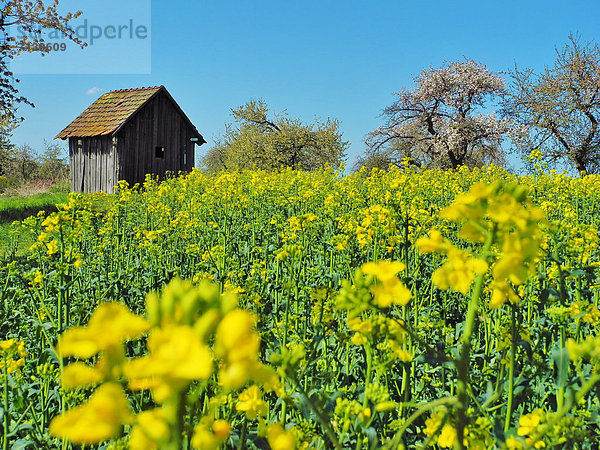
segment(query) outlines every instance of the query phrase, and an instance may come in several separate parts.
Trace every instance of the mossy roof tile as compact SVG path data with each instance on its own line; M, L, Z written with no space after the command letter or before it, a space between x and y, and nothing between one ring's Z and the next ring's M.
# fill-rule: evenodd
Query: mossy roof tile
M69 137L83 137L104 135L111 134L121 126L124 122L136 112L152 97L160 90L165 88L162 86L157 86L132 89L127 89L112 91L104 94L84 111L69 125L58 134L56 138L65 139Z

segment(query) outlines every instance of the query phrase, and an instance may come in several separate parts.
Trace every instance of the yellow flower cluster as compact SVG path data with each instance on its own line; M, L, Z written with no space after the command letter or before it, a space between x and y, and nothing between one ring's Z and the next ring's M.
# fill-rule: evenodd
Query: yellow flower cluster
M460 194L452 204L441 212L442 218L461 223L459 237L475 244L485 244L487 254L474 256L466 250L457 248L437 230L431 230L428 237L419 238L416 244L422 254L437 252L447 255L444 264L434 272L432 279L435 285L441 289L451 288L464 294L468 293L476 275L484 275L488 270L488 262L493 261L491 269L493 280L490 286L491 292L490 307L495 308L501 306L507 299L518 303L519 297L514 287L524 284L533 270L538 257L543 236L541 227L544 223L545 216L541 209L532 205L526 195L526 189L522 186L497 182L489 185L481 183L475 184L468 193Z
M296 239L299 233L304 233L310 231L313 225L318 218L314 213L308 213L303 215L290 217L288 220L289 224L289 230L284 231L282 234L282 238L284 241Z
M260 390L258 386L254 385L240 393L236 407L237 411L243 411L248 419L254 419L258 416L264 416L268 411L268 405L262 398Z
M264 385L267 390L276 389L279 384L276 374L258 362L259 337L253 330L255 321L252 315L235 307L237 301L234 294L219 294L219 287L204 280L197 289L188 282L173 280L160 294L150 294L147 298L147 319L133 314L123 305L116 303L103 303L96 309L87 326L68 329L59 340L57 350L60 355L86 359L99 355L95 366L78 361L67 366L63 373L63 387L68 388L83 387L101 383L88 402L67 411L52 421L49 431L54 435L79 444L101 442L117 435L123 425L131 425L130 448L135 449L159 448L180 439L178 425L181 396L192 382L207 379L212 375L215 357L221 360L219 375L220 384L227 389L238 389L251 379ZM202 418L196 427L192 442L197 448L216 448L229 434L229 424L215 419L209 415ZM149 389L158 407L134 415L129 406L125 392L120 383L124 376L132 390ZM267 404L261 399L259 386L253 385L239 395L238 410L244 412L250 419L267 412ZM147 342L148 355L133 359L126 359L123 344L127 340L135 339L149 330ZM214 332L214 356L207 344Z
M222 359L224 363L219 372L219 380L224 386L236 389L244 385L262 367L258 360L260 341L258 336L252 329L255 323L255 319L250 313L237 309L226 315L220 323L217 329L215 341L215 354Z
M573 338L569 338L566 343L566 347L569 357L573 362L583 358L589 360L596 365L600 363L600 335L596 335L594 336L587 336L585 339L578 343Z
M459 249L450 243L450 241L442 237L441 233L437 230L431 230L428 237L422 237L417 240L416 245L422 253L429 253L436 252L444 254L447 256L444 264L433 273L432 278L433 283L440 289L446 289L451 288L464 294L468 293L471 287L475 275L487 273L488 265L486 261L473 256L469 252Z
M423 432L431 445L437 444L441 448L456 448L458 445L457 432L448 409L444 407L436 409L429 418L425 420L425 427ZM492 430L492 423L487 417L479 417L473 420L469 426L464 429L464 437L463 444L465 448L476 450L486 450L493 447L494 440Z
M153 329L148 339L148 355L128 362L123 366L123 373L129 381L129 387L135 390L144 389L150 389L156 402L164 403L186 387L194 380L207 379L212 373L212 366L213 360L210 350L198 337L191 327L184 325L171 325L166 327Z
M435 443L442 448L449 448L454 447L457 442L457 433L455 428L452 424L447 423L446 410L433 413L425 422L425 427L423 431L424 434L431 439L435 439ZM469 444L465 439L465 445Z
M7 339L9 340L0 341L0 373L9 374L15 374L19 372L20 368L25 365L25 358L27 355L23 341L17 341L13 339Z
M227 438L231 432L231 426L227 421L220 419L216 420L208 416L204 416L194 428L194 434L192 438L191 443L194 448L205 450L216 450Z
M519 425L517 431L517 435L525 439L520 439L512 435L506 440L506 445L508 449L515 449L533 448L538 449L547 447L543 440L533 438L543 418L544 414L542 410L539 409L531 413L523 415L519 419Z
M380 261L375 263L371 262L363 264L356 274L353 284L345 282L337 297L336 308L348 311L348 328L355 333L351 336L351 341L354 345L367 346L376 346L387 353L391 359L405 362L409 362L414 358L408 348L406 331L403 327L402 321L381 314L382 310L387 310L395 305L405 307L411 299L411 292L396 275L405 270L405 264L398 261Z
M122 425L131 423L132 416L128 400L123 389L120 384L113 382L107 382L98 388L85 404L71 409L53 419L50 425L50 433L56 436L67 439L76 444L82 444L100 442L108 439L116 435L120 432Z
M296 441L295 437L291 431L286 431L283 426L279 423L275 423L270 426L267 431L267 438L270 446L272 450L294 450L296 447Z
M406 288L396 275L405 269L405 264L397 261L381 261L377 263L365 263L362 267L362 272L367 275L372 275L376 277L379 282L370 289L374 296L375 303L380 307L385 308L390 307L393 303L402 306L407 304L411 298L411 294L410 290Z

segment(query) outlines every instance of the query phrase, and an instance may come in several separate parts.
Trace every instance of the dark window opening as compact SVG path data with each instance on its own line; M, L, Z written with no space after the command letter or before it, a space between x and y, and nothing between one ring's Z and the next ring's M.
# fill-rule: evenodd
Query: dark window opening
M158 146L156 147L155 148L155 157L158 158L164 159L165 149L166 148Z

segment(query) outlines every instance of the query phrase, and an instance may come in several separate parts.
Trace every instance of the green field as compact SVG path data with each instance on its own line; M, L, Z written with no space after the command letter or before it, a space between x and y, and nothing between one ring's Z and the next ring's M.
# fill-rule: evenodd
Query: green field
M572 178L554 173L517 176L497 167L451 171L398 169L342 175L333 171L231 172L209 175L198 171L160 183L149 177L143 186L129 188L123 183L115 194L79 194L3 199L1 210L8 221L62 202L56 212L24 219L19 252L0 253L0 411L3 449L89 449L344 448L595 449L600 441L600 234L600 176Z
M15 221L20 221L32 215L36 215L39 211L51 212L56 211L56 204L64 203L67 199L69 193L63 192L49 192L28 196L0 196L0 252L6 251L11 244L16 246L19 252L33 243L33 237L25 233L11 234L11 224Z

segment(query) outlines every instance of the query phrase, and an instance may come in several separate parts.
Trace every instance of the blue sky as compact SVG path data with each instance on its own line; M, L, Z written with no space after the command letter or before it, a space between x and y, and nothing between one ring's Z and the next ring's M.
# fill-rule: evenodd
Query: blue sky
M90 52L86 48L75 58L76 66L88 74L73 74L73 66L64 68L65 73L20 75L19 90L37 105L34 109L24 106L18 111L26 120L14 133L14 140L18 145L26 143L41 151L45 139L51 139L103 93L111 90L164 84L209 143L195 150L201 157L224 130L224 124L231 121L230 110L254 98L263 98L274 112L286 109L290 116L309 121L331 117L341 120L344 139L350 141L349 164L364 150L363 137L381 123L380 111L392 102L394 92L412 85L412 79L424 69L466 56L487 65L493 71L509 71L515 64L539 70L555 61L555 47L565 46L569 33L579 33L583 41L600 41L600 1L561 1L375 1L333 0L275 1L209 1L111 0L104 2L85 0L61 0L64 9L81 9L90 23L119 24L127 19L149 26L147 39L134 42L124 39L107 46L98 45ZM119 68L138 73L118 74ZM106 61L105 69L98 68L98 61ZM47 71L61 71L59 66Z

